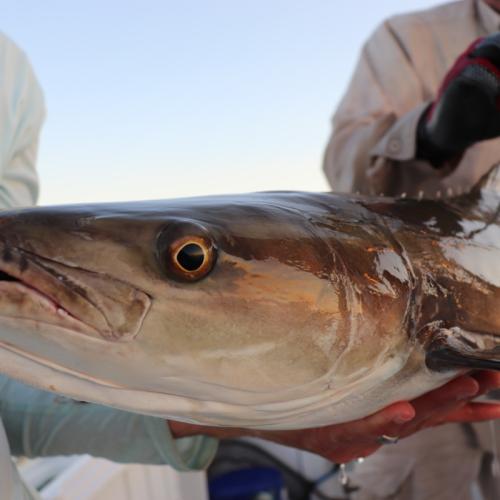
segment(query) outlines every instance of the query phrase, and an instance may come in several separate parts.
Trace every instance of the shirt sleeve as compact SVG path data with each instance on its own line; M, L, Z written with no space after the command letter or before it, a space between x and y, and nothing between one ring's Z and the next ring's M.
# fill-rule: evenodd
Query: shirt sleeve
M0 132L2 139L2 145L0 149L0 207L8 208L12 207L33 205L37 201L38 193L38 178L35 166L36 162L40 132L45 118L45 106L43 93L27 58L23 52L11 41L0 35L0 67L2 75L2 81L0 87Z
M88 454L124 463L167 464L182 471L205 469L210 464L217 449L217 440L209 437L199 436L176 439L172 437L166 421L159 418L131 413L95 404L80 402L64 397L36 389L4 376L0 376L0 415L3 421L13 454L34 457L57 455Z
M364 46L349 87L333 118L333 129L324 158L324 170L333 190L341 192L359 192L372 195L385 194L396 195L406 191L414 191L420 182L442 177L445 172L434 169L426 162L415 159L416 145L416 130L419 119L429 103L425 90L407 52L390 21L386 21L375 32Z

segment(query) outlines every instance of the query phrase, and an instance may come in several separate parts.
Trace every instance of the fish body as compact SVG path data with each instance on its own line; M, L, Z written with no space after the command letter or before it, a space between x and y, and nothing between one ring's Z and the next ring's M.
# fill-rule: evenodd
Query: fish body
M365 197L326 193L277 192L160 201L47 207L3 212L0 216L0 371L38 387L132 411L202 424L267 429L301 428L338 423L366 416L397 400L408 400L439 386L461 372L476 368L497 368L500 357L500 201L496 169L468 194L441 201Z

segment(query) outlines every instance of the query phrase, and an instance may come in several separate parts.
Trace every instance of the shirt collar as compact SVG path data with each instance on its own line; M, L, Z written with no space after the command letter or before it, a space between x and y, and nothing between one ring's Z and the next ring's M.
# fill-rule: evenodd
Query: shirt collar
M500 31L500 14L493 9L485 2L481 0L477 0L478 8L478 14L479 20L485 30L487 34L491 34Z

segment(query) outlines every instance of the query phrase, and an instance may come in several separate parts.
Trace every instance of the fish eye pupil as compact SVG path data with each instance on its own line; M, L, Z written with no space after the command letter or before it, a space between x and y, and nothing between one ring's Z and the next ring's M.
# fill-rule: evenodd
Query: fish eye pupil
M176 259L178 263L181 267L187 271L192 272L199 270L202 266L205 260L205 253L203 249L199 244L193 243L188 243L181 248L176 255Z

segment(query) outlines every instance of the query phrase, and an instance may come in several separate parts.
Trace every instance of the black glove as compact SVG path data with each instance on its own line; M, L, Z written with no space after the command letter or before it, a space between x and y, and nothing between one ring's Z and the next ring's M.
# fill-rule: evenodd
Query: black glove
M439 168L444 162L460 155L471 145L476 142L500 136L500 33L475 41L457 60L444 79L435 101L422 116L417 129L417 158L428 160L434 167Z

